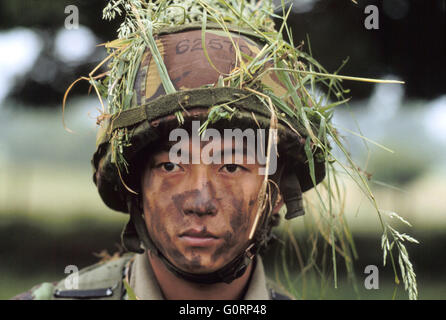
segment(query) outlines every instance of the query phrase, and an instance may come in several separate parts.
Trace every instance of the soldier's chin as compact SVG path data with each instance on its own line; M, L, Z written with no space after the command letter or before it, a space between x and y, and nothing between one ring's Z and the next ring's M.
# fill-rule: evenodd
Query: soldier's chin
M199 257L199 259L196 255L193 259L189 260L186 262L181 263L178 267L185 272L186 272L194 274L208 274L217 271L223 267L223 264L214 262L209 258L207 259L204 257Z

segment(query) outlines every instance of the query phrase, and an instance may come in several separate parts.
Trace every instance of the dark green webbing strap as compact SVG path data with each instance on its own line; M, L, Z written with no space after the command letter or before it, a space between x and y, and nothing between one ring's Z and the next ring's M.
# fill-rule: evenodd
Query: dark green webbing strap
M246 110L251 111L269 117L270 113L263 105L255 95L249 92L243 90L231 88L203 88L199 89L181 91L163 96L138 107L122 111L113 116L111 122L111 131L120 128L128 127L139 123L146 120L150 121L173 114L178 111L186 110L199 107L211 107L224 104L233 104Z
M147 227L145 222L142 216L142 213L139 208L138 201L138 197L130 195L127 198L127 203L130 216L130 220L126 226L122 235L123 245L130 251L138 253L143 253L145 250L140 247L141 241L146 249L158 254L158 250L150 238L148 234Z
M110 288L103 288L83 290L58 290L60 289L55 290L54 294L54 298L77 299L95 299L108 297L112 297L113 295L113 288L109 287Z

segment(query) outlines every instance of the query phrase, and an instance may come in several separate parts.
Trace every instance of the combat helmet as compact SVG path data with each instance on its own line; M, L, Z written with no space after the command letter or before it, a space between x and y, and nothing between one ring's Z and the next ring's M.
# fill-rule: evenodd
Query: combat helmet
M107 43L109 67L106 77L91 78L91 82L102 99L106 99L108 106L99 120L100 126L97 141L97 148L92 160L94 171L93 179L105 204L112 209L130 214L130 220L122 234L123 245L129 250L142 253L144 248L156 252L171 271L186 279L204 283L229 282L243 274L251 259L269 239L271 226L278 222L269 215L267 208L262 212L249 245L242 253L220 270L210 274L191 274L178 269L162 255L151 240L144 222L137 196L138 186L134 182L139 173L136 164L141 153L150 151L167 129L187 124L192 119L202 119L207 126L248 128L258 127L268 129L268 143L276 142L279 157L286 158L286 166L280 188L287 211L285 218L289 219L303 214L302 193L317 185L325 176L327 153L330 147L320 126L331 119L330 105L320 106L306 88L310 76L314 78L304 62L315 63L308 56L283 39L282 33L286 28L287 12L283 12L281 24L276 27L272 18L274 14L271 1L202 0L179 1L173 0L156 1L129 0L110 2L104 10L104 18L111 19L125 11L125 19L120 28L118 39Z

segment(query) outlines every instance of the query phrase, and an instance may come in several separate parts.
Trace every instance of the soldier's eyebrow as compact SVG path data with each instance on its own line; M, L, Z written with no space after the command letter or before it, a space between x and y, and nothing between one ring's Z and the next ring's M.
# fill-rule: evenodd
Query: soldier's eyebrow
M154 162L153 164L155 165L155 158L161 154L164 153L170 154L171 148L175 145L179 143L180 142L174 141L165 141L165 142L159 145L156 149L152 158ZM185 158L189 159L189 162L186 162L186 164L191 162L191 155L189 149L189 145L187 145L187 147L183 148L179 147L178 152L181 152L181 155L183 159ZM170 161L170 159L167 160Z
M175 141L166 141L160 145L157 150L159 152L169 152L173 145L177 144L179 142Z
M171 147L175 142L167 141L168 142L161 143L153 147L153 149L151 149L151 154L148 158L147 166L151 168L154 168L156 164L156 157L160 154L165 152L169 152L169 151Z
M168 153L170 152L173 145L177 144L177 142L173 141L167 141L161 144L160 144L153 149L152 154L152 158L154 158L158 155L162 153ZM184 151L182 148L182 152ZM187 148L186 151L188 151Z

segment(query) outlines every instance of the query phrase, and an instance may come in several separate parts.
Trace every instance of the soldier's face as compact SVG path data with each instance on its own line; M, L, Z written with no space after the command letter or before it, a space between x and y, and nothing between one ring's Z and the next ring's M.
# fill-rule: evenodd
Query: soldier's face
M190 164L191 161L173 163L169 157L169 150L157 152L149 160L142 177L142 195L145 220L150 236L162 253L175 265L186 272L199 273L209 273L217 270L232 260L247 246L249 234L253 225L259 204L257 200L264 177L258 173L260 166L256 159L254 164L248 164L248 158L256 156L248 153L243 155L243 164L233 164L234 161L223 161L219 164L204 164L202 160L197 164ZM204 143L192 144L192 139L184 143L192 150L203 149ZM220 150L213 149L223 154L224 145L222 142Z

